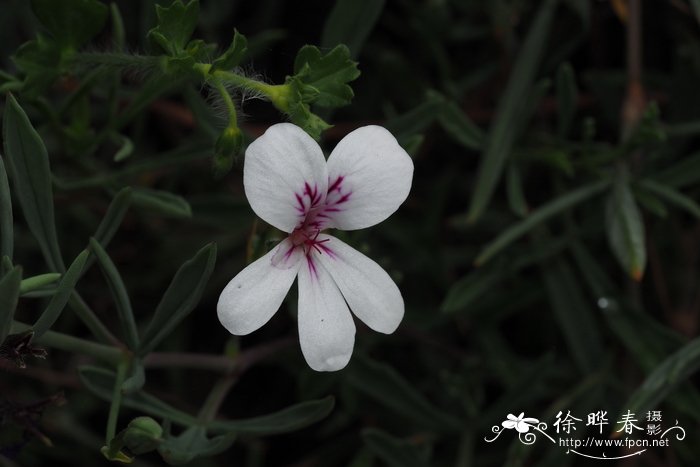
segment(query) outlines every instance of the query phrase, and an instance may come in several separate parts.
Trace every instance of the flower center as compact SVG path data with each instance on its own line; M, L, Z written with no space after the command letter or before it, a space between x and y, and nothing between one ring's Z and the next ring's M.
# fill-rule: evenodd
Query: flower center
M295 248L300 247L303 249L305 255L309 255L313 248L321 254L325 248L321 245L329 240L328 239L320 240L317 238L322 231L318 228L306 225L303 226L294 230L289 236L289 238Z

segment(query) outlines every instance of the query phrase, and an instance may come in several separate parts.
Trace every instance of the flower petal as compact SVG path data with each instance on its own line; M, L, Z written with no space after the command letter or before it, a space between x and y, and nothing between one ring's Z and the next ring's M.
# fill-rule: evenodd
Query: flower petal
M328 176L326 164L321 148L310 136L297 126L287 123L280 123L272 126L260 137L248 146L245 157L244 170L244 186L246 195L254 212L268 223L279 229L289 233L304 219L309 209L324 202L327 190Z
M326 270L314 260L313 256L308 256L300 268L298 284L299 288L298 317L299 332L301 348L305 359L311 368L317 371L335 371L344 368L350 359L354 347L355 326L350 312L338 288Z
M520 433L525 433L529 432L529 428L530 428L528 424L521 422L517 422L515 425L515 429Z
M395 331L404 316L404 301L398 288L389 275L375 262L335 237L321 234L318 238L317 246L321 252L316 251L312 253L329 273L339 288L353 313L373 330L384 333L389 334Z
M329 183L328 187L327 206L323 214L328 217L327 226L345 230L361 229L379 223L394 213L407 197L411 187L413 172L413 161L388 130L378 126L365 126L355 130L342 139L332 152L328 160Z
M297 260L296 264L277 267L272 264L272 259L285 245L284 241L275 248L245 268L230 281L221 293L217 306L218 317L223 326L234 335L246 335L256 330L266 323L279 308L296 276L302 262Z
M516 426L516 422L511 420L507 420L502 422L502 426L507 429L512 429Z

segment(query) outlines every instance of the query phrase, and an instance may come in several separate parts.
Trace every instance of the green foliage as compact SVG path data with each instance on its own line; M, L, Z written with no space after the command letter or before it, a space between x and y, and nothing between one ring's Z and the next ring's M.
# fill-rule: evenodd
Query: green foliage
M178 57L186 55L186 49L189 43L190 38L196 29L200 6L198 0L190 0L185 4L180 0L176 0L168 7L163 7L156 4L156 13L158 21L158 25L148 32L148 38L153 44L158 46L165 52L173 57Z
M21 267L17 266L10 271L4 274L0 278L0 344L5 341L10 331L12 322L20 293L22 273Z

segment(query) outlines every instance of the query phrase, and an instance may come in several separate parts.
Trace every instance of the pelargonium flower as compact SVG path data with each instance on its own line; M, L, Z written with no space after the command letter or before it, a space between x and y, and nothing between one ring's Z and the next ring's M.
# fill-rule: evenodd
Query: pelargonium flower
M355 326L350 310L371 329L388 335L396 330L404 314L404 303L399 289L387 273L376 263L337 238L323 233L325 229L355 230L372 226L384 220L397 210L409 194L413 172L413 162L387 129L377 126L365 126L350 133L339 142L326 161L319 145L298 126L282 122L271 127L247 148L244 165L244 190L253 210L262 220L289 234L274 249L245 268L229 282L221 294L217 306L218 317L224 327L234 335L247 335L264 325L280 307L294 280L298 276L298 327L302 353L311 368L318 371L336 371L346 366L354 349Z

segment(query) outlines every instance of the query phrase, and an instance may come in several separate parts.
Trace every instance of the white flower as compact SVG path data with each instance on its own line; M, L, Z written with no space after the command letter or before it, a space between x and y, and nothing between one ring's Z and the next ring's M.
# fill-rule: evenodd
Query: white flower
M259 217L290 235L271 251L245 268L229 282L221 294L217 307L219 321L234 335L247 335L264 325L279 308L294 280L298 275L298 325L302 353L311 368L318 371L336 371L346 366L354 349L355 326L350 310L374 331L390 334L397 328L404 314L404 304L400 291L390 277L379 265L335 237L321 233L324 229L333 228L348 230L362 229L383 221L399 208L410 192L413 172L413 161L387 130L378 126L366 126L353 131L340 141L326 161L318 144L300 128L283 122L271 127L246 150L244 170L244 189L252 208Z
M515 428L519 433L527 433L532 425L536 425L540 420L533 418L524 418L524 412L517 417L512 414L507 414L507 420L502 422L502 426L507 429L511 429Z

